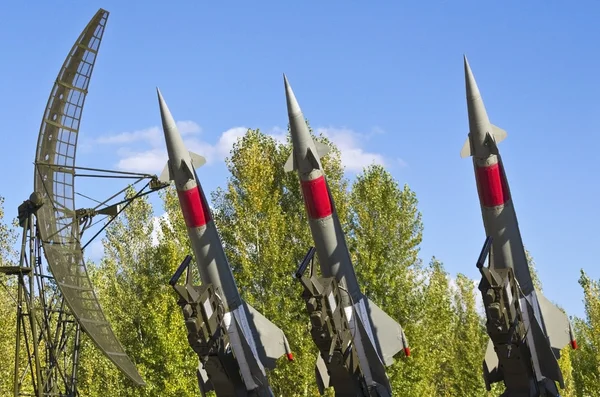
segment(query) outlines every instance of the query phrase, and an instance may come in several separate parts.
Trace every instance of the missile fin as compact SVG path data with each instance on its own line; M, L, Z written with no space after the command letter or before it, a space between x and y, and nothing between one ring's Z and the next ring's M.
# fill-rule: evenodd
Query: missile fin
M170 170L170 163L168 160L163 170L158 178L160 182L167 183L174 179Z
M321 158L325 156L325 155L329 153L331 149L329 145L316 141L314 142L319 158Z
M490 154L498 155L499 153L497 145L497 143L490 133L487 133L486 136L485 140L486 144L488 146Z
M247 302L243 302L247 315L248 322L254 339L257 343L256 346L259 357L264 366L270 369L275 368L276 360L285 354L290 359L294 359L291 352L284 332L249 304Z
M503 141L507 136L507 132L501 128L496 126L492 124L491 126L492 128L492 132L494 139L496 143L497 144Z
M265 384L269 384L266 380L264 369L259 357L255 355L248 338L253 336L252 335L248 336L244 331L244 327L242 327L238 318L234 314L235 323L234 327L237 327L244 356L254 382L256 385ZM248 387L248 384L245 379L246 387ZM234 351L237 357L237 352Z
M369 299L365 297L368 316L372 325L376 347L386 366L394 364L394 356L400 351L407 347L404 342L406 338L400 325L373 302Z
M284 170L285 172L289 172L294 171L298 169L297 164L296 158L294 149L292 152L286 162L284 166Z
M206 159L202 156L197 154L190 151L189 150L189 154L191 158L193 166L195 169L199 168L205 164L206 163Z
M181 162L181 168L185 173L188 178L188 179L192 179L195 177L195 173L193 167L185 161L183 159Z
M535 317L533 308L528 299L525 299L530 320L530 332L532 333L540 369L541 375L558 382L564 389L564 381L556 356L555 356L551 346L538 321Z
M385 368L381 360L376 348L371 341L362 320L360 318L356 320L357 327L360 333L362 342L373 379L378 384L384 386L391 395L391 386L385 371Z
M215 389L214 388L208 377L207 373L202 366L202 365L199 361L199 364L197 370L198 385L202 395L202 397L206 397L206 394L211 391Z
M483 363L484 381L485 379L487 391L489 390L492 383L503 381L503 375L499 368L499 363L497 355L493 343L490 338L487 347L485 357Z
M471 156L472 154L471 146L471 142L470 137L467 137L467 139L464 144L460 152L460 154L461 158L465 158Z
M319 391L320 395L323 395L325 391L330 385L330 377L325 363L321 356L320 352L317 356L317 360L315 366L315 373L317 384Z
M570 323L566 314L553 304L543 295L539 292L536 292L547 334L550 344L557 358L561 357L559 351L571 342L570 329Z
M307 151L307 158L311 164L311 165L313 168L314 169L321 169L321 166L317 156L316 157L312 150L313 149L308 148Z

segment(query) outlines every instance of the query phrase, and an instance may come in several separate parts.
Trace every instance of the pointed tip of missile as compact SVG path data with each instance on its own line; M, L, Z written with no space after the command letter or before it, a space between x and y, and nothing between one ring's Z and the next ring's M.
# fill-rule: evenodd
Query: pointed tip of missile
M293 91L291 87L285 74L283 74L285 90L286 92L286 98L288 113L289 117L301 114L301 110Z
M172 128L176 126L176 124L172 115L161 93L160 88L156 87L159 104L160 111L161 115L161 120L163 125L163 129L166 131L167 129Z
M478 87L471 69L467 58L465 54L463 55L464 63L465 80L466 86L466 90L467 100L474 99L480 96L480 93Z

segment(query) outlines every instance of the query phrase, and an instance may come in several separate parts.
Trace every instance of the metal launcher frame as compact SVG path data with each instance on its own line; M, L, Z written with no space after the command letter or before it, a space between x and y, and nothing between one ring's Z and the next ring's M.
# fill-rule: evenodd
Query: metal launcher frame
M350 328L341 306L342 299L338 285L335 277L321 278L314 276L314 260L315 248L311 247L293 275L304 287L302 297L305 301L311 324L311 335L323 361L317 360L316 373L319 390L322 395L325 389L330 386L334 388L336 395L367 396L371 395L364 379L356 351L353 347L353 340ZM322 379L328 374L328 379ZM308 269L310 274L305 275Z
M192 260L191 256L187 255L171 278L169 283L179 297L177 304L181 307L187 331L189 344L198 356L199 362L197 373L198 383L202 396L209 392L214 390L217 396L245 397L253 394L246 389L236 359L229 347L229 338L226 330L223 325L225 310L221 300L215 292L212 284L192 285L192 267L189 266ZM186 270L185 281L183 285L176 284Z

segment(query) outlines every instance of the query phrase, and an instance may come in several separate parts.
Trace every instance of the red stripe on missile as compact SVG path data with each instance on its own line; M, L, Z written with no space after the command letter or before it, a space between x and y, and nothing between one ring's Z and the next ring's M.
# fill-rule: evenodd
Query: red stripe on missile
M504 175L499 163L498 163L485 167L477 167L476 170L477 180L480 188L479 193L480 199L484 207L494 207L505 204L510 199L510 195Z
M313 180L307 181L302 181L301 184L305 205L310 218L313 219L319 219L332 215L332 207L328 191L326 182L323 176L321 176Z
M202 195L200 186L198 186L185 191L177 191L184 219L188 227L200 227L206 225L206 223L210 221L210 214L206 203L201 196Z
M412 354L411 353L410 347L405 347L404 350L405 356L408 357Z

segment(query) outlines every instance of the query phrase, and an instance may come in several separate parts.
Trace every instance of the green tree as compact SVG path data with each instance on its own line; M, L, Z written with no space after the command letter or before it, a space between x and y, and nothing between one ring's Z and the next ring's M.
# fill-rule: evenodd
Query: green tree
M534 258L531 256L530 252L526 249L525 248L525 253L531 276L533 285L535 290L539 291L540 293L543 291L541 282L539 278L539 276L537 272L537 269Z
M575 334L578 344L578 350L571 352L573 371L573 380L577 396L600 396L600 282L590 279L588 275L581 269L581 274L579 279L579 283L583 289L586 319L575 319L574 324Z
M304 302L300 297L301 288L290 275L311 244L307 222L302 203L297 177L284 173L283 166L291 151L289 145L280 144L259 130L249 130L234 146L231 155L226 161L231 175L225 190L218 189L213 196L215 221L223 239L227 254L243 298L285 332L296 358L292 363L281 362L269 375L272 388L276 395L292 396L315 395L314 366L317 352L308 333ZM334 197L340 196L339 187L343 184L333 177L335 152L332 157L323 162Z
M416 368L415 375L413 379L415 389L421 396L454 396L455 382L449 375L453 373L452 367L456 365L454 358L456 339L454 333L456 326L456 315L452 303L448 276L441 262L433 256L425 273L426 285L423 291L423 297L420 304L418 329L413 338L414 364Z
M16 280L13 278L9 278L0 272L0 325L0 357L2 357L2 364L0 364L0 395L10 395L13 391L14 367L16 320L16 301L17 293ZM4 198L0 196L0 267L5 266L11 266L16 264L16 256L13 248L16 240L16 232L12 227L4 222L4 207L3 209Z
M108 360L99 358L102 354L88 343L84 349L80 379L82 395L99 396L110 390L111 395L128 396L172 396L191 395L198 392L195 377L196 358L188 344L185 329L177 300L168 283L169 278L175 269L181 256L176 241L163 241L156 247L152 247L153 216L152 209L146 198L137 198L107 229L104 243L105 255L98 267L92 267L92 278L105 312L116 334L137 366L147 385L141 388L135 386L121 374ZM125 197L133 197L135 192L131 187Z
M473 280L462 274L458 274L456 278L456 290L454 298L454 304L457 315L455 334L455 362L460 364L452 367L452 376L456 381L454 396L481 396L485 394L485 385L481 371L482 362L489 339L482 322L482 318L477 313Z
M350 230L347 237L358 279L363 293L403 326L409 343L412 344L413 335L421 331L415 325L419 320L419 312L415 310L422 298L422 289L423 270L418 255L423 229L421 215L417 207L418 202L415 194L407 185L402 189L389 173L381 165L372 165L358 175L352 187L350 205ZM400 353L395 364L387 370L393 389L404 395L420 395L411 380L415 375L415 366L411 364L412 358L405 358L404 353Z

